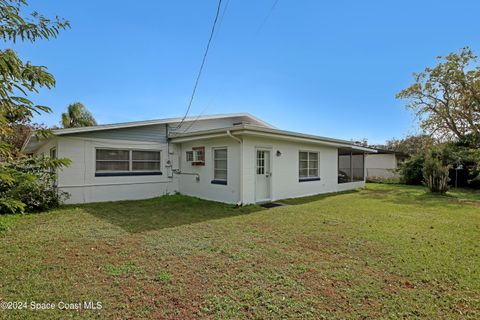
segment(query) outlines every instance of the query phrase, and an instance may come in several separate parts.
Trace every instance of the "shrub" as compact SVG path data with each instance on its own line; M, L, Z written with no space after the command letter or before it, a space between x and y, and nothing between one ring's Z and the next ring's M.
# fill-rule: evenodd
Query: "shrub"
M406 184L413 185L421 185L423 181L423 174L422 170L424 165L425 157L422 153L411 157L403 162L399 167L399 171L401 178L400 177L401 182Z
M436 155L434 151L430 151L425 158L422 171L425 185L427 186L430 192L445 194L448 190L449 174L450 166L443 163L441 159Z
M56 171L61 167L69 164L69 160L65 159L54 159L46 157L32 157L0 163L0 213L15 213L32 212L45 210L59 206L64 199L69 195L56 189Z
M461 164L464 169L459 171L458 180L459 186L474 188L480 188L480 148L469 148L456 145L452 143L446 143L425 150L422 154L415 155L405 161L400 165L398 170L400 174L402 183L409 184L420 185L426 182L424 176L424 168L426 159L429 155L441 160L443 166L448 167L450 171L450 176L453 180L456 175L455 169Z

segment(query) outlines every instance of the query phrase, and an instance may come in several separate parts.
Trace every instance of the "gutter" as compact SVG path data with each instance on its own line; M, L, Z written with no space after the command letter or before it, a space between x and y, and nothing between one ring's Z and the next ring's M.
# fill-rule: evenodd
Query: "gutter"
M243 140L242 142L242 139L239 138L232 135L230 130L227 130L226 133L227 135L241 144L242 144Z
M230 130L227 130L226 133L229 137L238 142L239 142L240 146L240 189L240 198L239 205L242 205L243 203L243 145L244 147L243 141L242 139L233 135L232 134Z

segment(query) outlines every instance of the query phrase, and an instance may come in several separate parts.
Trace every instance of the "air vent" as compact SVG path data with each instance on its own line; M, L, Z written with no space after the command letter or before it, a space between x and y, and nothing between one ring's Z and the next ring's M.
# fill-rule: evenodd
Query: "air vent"
M235 126L245 125L249 125L252 123L245 121L239 121L241 122L236 122L232 124Z

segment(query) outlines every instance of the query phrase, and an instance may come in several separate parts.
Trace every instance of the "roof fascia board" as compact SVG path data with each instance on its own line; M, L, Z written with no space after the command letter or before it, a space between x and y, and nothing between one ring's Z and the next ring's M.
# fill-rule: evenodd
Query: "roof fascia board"
M244 127L237 128L233 127L234 128L223 128L221 133L219 129L215 129L208 132L206 131L202 133L190 134L187 136L171 137L171 141L174 143L179 143L193 141L198 141L198 140L215 138L227 136L227 132L229 129L233 135L244 135L277 139L289 141L301 142L319 144L342 148L349 148L362 151L375 153L375 150L367 148L346 143L341 143L321 140L312 138L295 136L278 133L261 132L257 130L252 130L248 128Z
M170 138L171 143L180 143L194 141L205 139L209 139L226 137L227 136L226 129L224 133L216 133L197 135L185 137L179 137L175 138L175 137Z
M301 142L319 144L324 145L341 148L349 148L369 152L375 152L374 150L367 148L350 144L327 141L319 139L298 136L298 137L287 135L254 131L245 130L243 131L239 131L240 134L254 136L258 136L277 139L289 141Z
M94 126L90 127L70 128L53 130L53 134L57 135L74 134L78 133L99 131L106 130L126 128L146 126L152 125L165 124L172 124L176 123L181 122L182 118L166 118L164 119L152 120L129 122L109 124ZM210 120L230 118L243 117L247 117L252 119L269 127L274 128L273 126L254 116L247 113L236 113L232 114L212 115L209 116L191 117L185 120L186 122L195 121Z

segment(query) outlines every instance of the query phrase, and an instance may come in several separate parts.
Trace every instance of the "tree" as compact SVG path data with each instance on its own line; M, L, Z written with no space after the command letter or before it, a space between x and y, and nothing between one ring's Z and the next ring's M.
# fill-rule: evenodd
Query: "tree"
M428 133L444 141L463 140L469 136L480 137L480 66L476 65L478 57L466 46L458 53L452 53L444 57L438 57L438 64L432 68L427 68L422 72L414 74L414 84L398 93L396 98L409 100L407 108L414 110L420 121L421 127Z
M12 147L7 141L13 130L12 126L28 122L35 113L51 112L50 107L37 105L27 98L28 93L38 93L41 88L49 89L55 86L55 79L44 66L36 66L29 62L23 62L12 49L0 50L0 158L7 159L12 156ZM28 5L26 0L0 0L0 38L7 42L27 41L33 43L37 40L55 38L62 29L69 28L69 22L57 17L52 20L45 17L37 12L27 14L23 12Z
M42 125L30 122L31 121L27 121L20 123L15 123L11 124L9 128L12 133L5 137L5 141L10 147L10 151L14 158L18 158L21 154L21 149L24 143L31 133L35 131L47 131L46 127Z
M61 122L64 128L82 127L89 126L97 125L97 123L93 116L86 108L82 103L76 102L68 106L67 112L63 113L61 117Z
M424 181L423 174L423 168L425 160L425 156L423 153L419 153L412 156L403 162L399 165L400 181L403 183L411 185L420 185Z
M435 141L431 136L423 134L418 135L411 135L406 137L402 139L397 139L393 138L393 139L387 141L384 147L385 149L393 151L400 152L410 155L415 155L423 152L430 147L434 145Z

